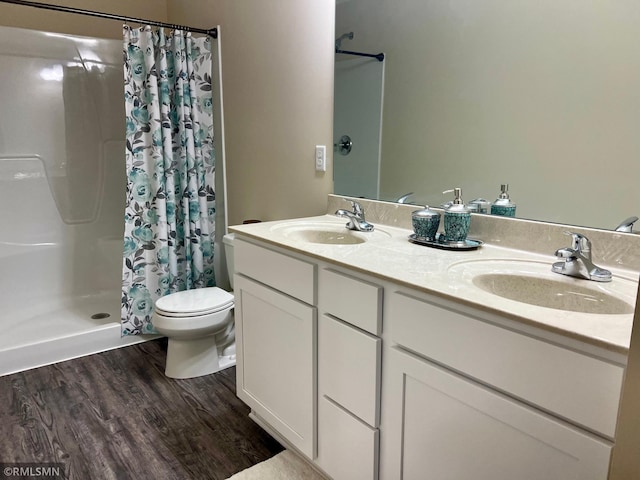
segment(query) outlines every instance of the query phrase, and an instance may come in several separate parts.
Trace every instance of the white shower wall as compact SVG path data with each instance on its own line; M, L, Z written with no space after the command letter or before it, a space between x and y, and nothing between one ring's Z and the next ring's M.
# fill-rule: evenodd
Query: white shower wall
M380 155L384 82L384 63L372 58L353 58L337 61L335 65L334 96L334 146L343 135L348 135L353 143L353 148L346 156L334 149L334 193L338 195L348 195L358 197L379 198L380 190Z
M120 338L119 321L123 220L125 186L122 45L121 41L71 36L5 27L0 28L0 213L0 375L139 341ZM92 314L110 314L107 318L91 319Z

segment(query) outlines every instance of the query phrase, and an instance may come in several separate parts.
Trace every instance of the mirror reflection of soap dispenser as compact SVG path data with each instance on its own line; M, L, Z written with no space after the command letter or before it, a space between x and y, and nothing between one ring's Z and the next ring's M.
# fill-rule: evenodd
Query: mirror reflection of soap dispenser
M508 192L508 184L501 184L501 192L495 202L491 206L491 214L495 215L511 217L515 217L516 208L516 204L511 201Z
M461 188L455 188L452 190L447 190L442 194L454 192L454 199L452 204L444 210L444 233L445 241L450 242L465 242L469 230L471 219L471 214L469 210L465 205L462 199Z

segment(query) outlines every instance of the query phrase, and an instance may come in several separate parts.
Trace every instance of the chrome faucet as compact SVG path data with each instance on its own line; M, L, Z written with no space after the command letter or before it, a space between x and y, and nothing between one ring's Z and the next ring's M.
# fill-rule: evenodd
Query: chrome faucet
M410 201L409 203L409 198L415 193L413 192L409 192L399 197L396 201L397 203L404 204L411 203Z
M343 210L345 209L340 209L335 212L335 215L345 217L349 219L346 225L347 229L359 231L372 231L374 228L374 226L365 220L365 213L360 204L354 201L351 201L353 211Z
M561 261L553 263L552 268L553 272L574 277L601 282L608 282L612 280L612 273L608 270L599 268L593 264L591 253L591 241L586 237L578 233L568 232L563 233L572 236L573 242L573 246L559 249L554 253Z
M637 216L633 216L626 219L618 225L615 229L615 231L619 232L628 233L632 233L633 225L638 219L638 217Z

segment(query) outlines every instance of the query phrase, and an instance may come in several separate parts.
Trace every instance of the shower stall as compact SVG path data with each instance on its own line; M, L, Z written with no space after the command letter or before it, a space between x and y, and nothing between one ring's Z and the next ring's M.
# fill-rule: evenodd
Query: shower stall
M336 39L335 46L336 59L334 73L334 193L359 197L379 198L380 187L381 147L385 57L384 53L373 54L342 49L342 41L354 39L354 31L342 35Z
M120 337L120 310L123 222L126 178L124 157L125 143L122 55L122 41L58 34L6 27L0 27L0 220L0 375L6 374L146 340L154 337Z

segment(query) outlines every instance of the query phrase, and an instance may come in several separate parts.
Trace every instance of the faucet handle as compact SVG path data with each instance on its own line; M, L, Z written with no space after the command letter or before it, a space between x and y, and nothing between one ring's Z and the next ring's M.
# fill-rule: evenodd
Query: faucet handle
M353 213L359 217L363 220L365 219L364 215L364 211L362 207L359 203L355 201L351 201L351 202L353 209Z
M567 231L563 234L572 236L572 247L575 251L587 254L591 252L591 243L589 239L585 236L579 233Z
M556 257L568 260L575 259L575 250L571 248L561 248L555 251L555 253Z

